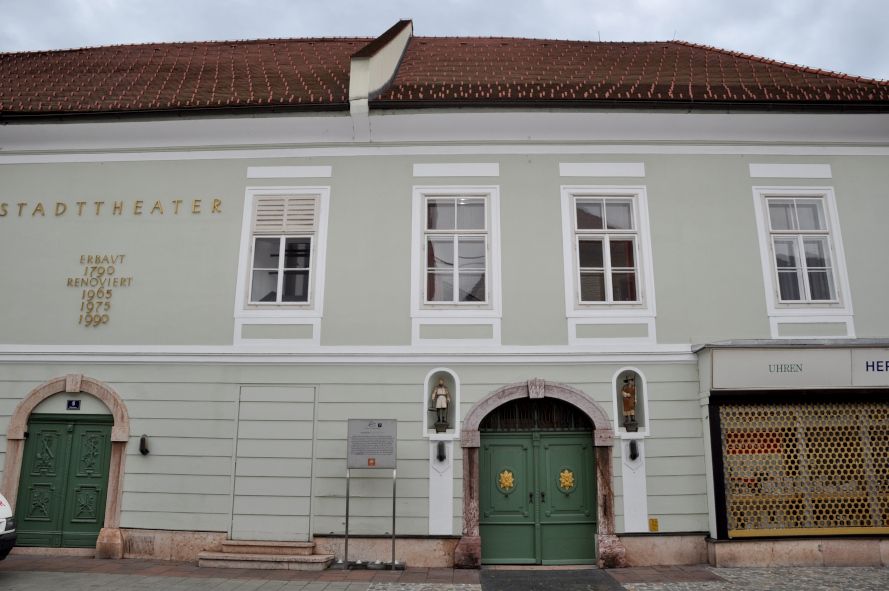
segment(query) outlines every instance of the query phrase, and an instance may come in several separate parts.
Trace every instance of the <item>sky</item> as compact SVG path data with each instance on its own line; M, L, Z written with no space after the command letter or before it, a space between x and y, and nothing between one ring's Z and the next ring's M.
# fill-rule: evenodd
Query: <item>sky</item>
M0 52L41 50L128 43L304 37L377 36L401 18L413 19L415 36L500 36L611 41L659 41L675 39L733 50L806 66L884 80L889 76L889 2L884 0L261 0L0 0Z

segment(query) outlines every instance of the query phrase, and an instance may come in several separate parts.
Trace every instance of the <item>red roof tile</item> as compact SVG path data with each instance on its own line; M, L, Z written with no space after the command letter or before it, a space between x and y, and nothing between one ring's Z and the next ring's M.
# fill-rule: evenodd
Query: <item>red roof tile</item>
M411 40L395 80L375 99L376 106L399 107L441 103L484 104L526 104L542 102L567 102L574 106L593 106L597 103L743 103L889 105L889 82L876 81L790 65L756 57L683 42L594 42L499 38L430 38L416 37Z
M371 39L298 39L277 40L126 45L57 51L0 54L0 114L106 113L249 107L305 106L319 108L348 106L348 75L351 55L368 43Z
M495 106L559 104L576 107L716 104L816 106L889 108L889 82L853 77L682 42L594 42L499 38L443 38L413 37L394 79L370 104L385 108L461 105ZM164 112L228 108L268 108L347 109L350 57L374 40L353 38L347 39L304 39L128 45L57 51L0 54L0 117L35 115Z

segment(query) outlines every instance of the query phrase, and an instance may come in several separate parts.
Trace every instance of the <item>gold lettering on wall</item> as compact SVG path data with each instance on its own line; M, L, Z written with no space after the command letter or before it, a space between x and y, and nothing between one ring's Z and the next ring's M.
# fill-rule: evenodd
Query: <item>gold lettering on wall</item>
M81 289L81 297L78 324L86 328L96 328L107 324L111 321L112 300L115 290L132 286L134 278L130 276L124 276L120 274L120 267L125 263L126 255L122 254L81 254L79 260L82 270L81 275L68 277L65 282L67 287Z
M0 218L5 218L9 216L10 209L17 206L17 218L28 217L26 213L30 212L30 218L45 218L49 210L56 217L65 217L70 214L79 217L89 216L100 217L104 216L125 217L128 211L131 216L142 216L147 209L146 203L151 204L150 215L155 216L177 216L189 210L189 205L183 206L185 199L172 199L168 201L156 199L151 200L137 199L129 202L122 200L108 201L110 208L104 208L106 201L102 200L86 201L48 201L0 202ZM196 215L222 213L223 200L219 198L206 199L202 198L189 199L191 214ZM209 201L208 205L204 208L204 201Z

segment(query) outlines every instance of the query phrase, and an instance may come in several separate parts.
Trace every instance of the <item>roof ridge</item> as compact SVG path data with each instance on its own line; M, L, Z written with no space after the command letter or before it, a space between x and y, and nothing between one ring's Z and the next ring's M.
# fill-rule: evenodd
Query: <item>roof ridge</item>
M291 38L281 37L273 38L249 39L194 40L190 41L156 41L136 43L121 43L105 45L92 45L79 47L52 49L43 49L16 51L0 51L0 56L11 55L56 54L90 50L120 48L135 48L157 46L189 46L194 45L255 44L277 42L295 42L299 43L308 42L367 42L372 41L374 37L295 37Z
M744 52L726 49L709 45L681 40L673 40L666 43L671 43L720 53L734 57L738 57L762 63L791 69L796 71L826 76L863 83L875 84L879 86L889 86L889 80L883 80L852 75L831 70L826 70L760 56Z
M425 40L464 40L468 41L479 40L505 40L532 41L554 42L611 45L624 44L644 45L669 43L664 41L606 41L598 40L568 39L537 37L501 36L456 36L444 35L440 36L430 35L415 35L411 38L422 41Z

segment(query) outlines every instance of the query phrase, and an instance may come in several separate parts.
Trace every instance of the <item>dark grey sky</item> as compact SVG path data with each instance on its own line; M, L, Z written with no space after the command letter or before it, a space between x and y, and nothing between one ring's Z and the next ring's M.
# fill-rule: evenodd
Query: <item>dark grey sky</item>
M266 38L273 37L376 36L400 18L412 18L416 35L505 36L613 41L626 40L644 41L677 39L735 50L792 63L880 79L889 79L889 0L397 0L0 0L0 51L18 51L143 42Z

